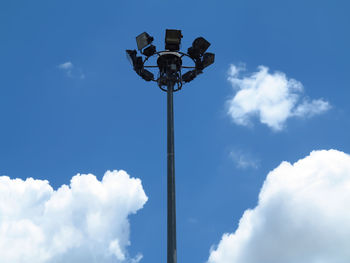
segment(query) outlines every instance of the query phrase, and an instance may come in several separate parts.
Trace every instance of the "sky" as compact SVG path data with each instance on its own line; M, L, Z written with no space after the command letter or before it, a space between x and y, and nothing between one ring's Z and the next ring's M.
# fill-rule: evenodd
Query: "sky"
M156 83L146 82L136 75L125 56L125 49L136 49L135 37L146 30L153 38L158 51L164 49L165 29L181 29L183 36L181 50L185 52L195 38L202 36L212 44L208 51L215 53L215 63L174 95L178 262L239 263L344 263L350 260L346 245L350 243L350 146L349 65L350 57L349 14L350 4L346 0L327 1L249 0L225 1L171 1L167 0L131 1L108 0L102 1L13 1L0 2L0 253L5 263L118 262L158 262L166 260L166 94L157 87Z

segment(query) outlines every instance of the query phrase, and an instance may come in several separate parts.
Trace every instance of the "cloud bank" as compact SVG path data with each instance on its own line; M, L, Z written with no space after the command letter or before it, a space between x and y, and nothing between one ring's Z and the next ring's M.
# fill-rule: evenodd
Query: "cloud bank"
M257 72L243 76L241 73L246 70L241 66L236 66L232 64L229 69L228 80L237 91L233 98L228 101L228 113L236 124L247 126L252 124L252 118L258 118L261 123L265 124L272 129L276 131L280 131L285 127L285 123L288 118L295 117L307 118L324 112L330 109L330 104L326 101L322 99L310 100L303 95L303 87L302 83L294 79L288 79L286 75L281 72L269 73L268 67L260 66Z
M138 254L134 259L130 258L126 249L129 244L129 225L128 216L137 212L146 203L147 199L139 179L131 178L125 171L106 171L102 181L98 181L93 174L78 174L72 178L69 186L63 185L56 191L50 186L48 181L36 180L29 178L24 181L20 179L11 179L6 176L0 176L0 247L1 263L26 263L31 262L44 263L82 262L89 263L96 262L103 263L137 261L142 257Z
M342 152L334 150L324 151L315 151L305 158L293 164L284 161L275 169L269 173L260 192L258 205L254 209L245 211L235 232L224 234L216 249L212 249L208 262L213 263L328 263L347 263L350 259L350 156Z

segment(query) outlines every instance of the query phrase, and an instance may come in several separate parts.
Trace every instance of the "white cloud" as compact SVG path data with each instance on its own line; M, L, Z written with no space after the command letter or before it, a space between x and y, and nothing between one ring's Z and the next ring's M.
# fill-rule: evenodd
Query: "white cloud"
M317 114L327 111L330 107L329 103L321 99L317 99L310 102L306 101L303 102L296 107L293 113L294 116L303 117L311 117Z
M230 152L230 157L234 162L236 164L237 168L243 169L252 168L256 169L259 165L259 161L251 156L251 155L242 151L238 150L234 150Z
M293 164L284 161L275 169L269 173L260 192L258 205L253 209L245 211L235 232L224 234L216 249L212 249L209 258L208 263L328 263L347 263L350 259L350 252L349 248L350 238L350 156L342 152L334 150L324 151L315 151L305 158Z
M60 69L69 70L73 68L73 65L70 61L68 62L63 63L58 66Z
M78 68L78 69L74 66L72 62L68 61L68 62L63 63L59 65L58 64L58 68L64 71L68 77L73 78L85 79L85 75L82 71L82 70Z
M322 99L319 99L310 101L303 96L303 87L302 83L294 79L288 79L286 75L281 72L269 73L269 69L264 66L260 66L257 72L241 77L241 73L246 70L243 65L236 66L231 64L228 74L228 80L237 91L233 98L228 101L228 113L236 124L248 126L252 124L251 118L258 117L261 123L265 124L276 131L283 130L286 120L291 117L310 117L314 115L320 114L330 109L330 104Z
M95 262L106 263L126 261L137 262L143 257L137 254L135 258L128 256L127 248L130 244L129 237L129 225L128 216L136 212L143 207L147 199L139 179L131 178L125 171L107 171L100 182L93 174L77 175L72 178L69 186L63 185L57 190L53 190L48 181L29 179L24 180L18 179L11 179L6 176L0 176L0 254L2 263L25 263L29 262L44 263L82 262L91 263Z

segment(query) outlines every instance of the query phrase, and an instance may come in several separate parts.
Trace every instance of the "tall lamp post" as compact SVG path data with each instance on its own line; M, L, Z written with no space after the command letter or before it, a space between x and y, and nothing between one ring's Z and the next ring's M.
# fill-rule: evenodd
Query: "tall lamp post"
M210 43L202 37L196 38L191 46L186 53L180 52L180 47L182 36L181 30L167 29L165 39L165 50L157 52L156 48L152 43L154 38L145 32L137 36L136 39L138 49L144 57L138 55L136 50L126 50L127 56L131 63L135 72L145 80L156 82L161 90L167 92L167 263L177 263L176 246L176 216L175 193L175 174L174 151L174 124L173 101L173 93L180 90L184 83L190 82L197 76L202 73L205 68L214 63L215 54L206 52L210 45ZM193 66L186 66L182 65L182 60L185 56L190 58L193 62ZM148 65L149 58L157 55L157 65ZM158 70L156 79L153 73L146 69L151 68Z

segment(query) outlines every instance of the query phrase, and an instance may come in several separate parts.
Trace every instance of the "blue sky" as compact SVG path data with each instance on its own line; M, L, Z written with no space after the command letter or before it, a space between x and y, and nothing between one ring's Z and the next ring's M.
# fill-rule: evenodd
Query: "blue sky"
M349 85L350 38L348 32L350 22L348 1L175 1L4 1L0 3L0 175L25 179L31 177L48 181L54 189L69 183L73 175L93 173L100 181L107 170L124 170L133 177L140 178L148 200L142 209L130 217L130 245L127 249L132 258L139 252L144 256L141 262L154 262L166 259L166 95L153 83L145 82L134 73L125 57L125 49L136 49L135 36L145 31L154 36L157 49L163 49L165 28L181 29L183 34L182 50L186 51L196 37L202 36L211 42L210 52L217 54L215 64L175 95L175 140L177 203L178 261L206 262L210 247L220 242L223 232L234 232L244 211L256 206L260 190L267 174L283 161L294 162L305 157L313 150L335 149L346 153L350 152ZM294 79L302 84L301 100L311 101L321 99L329 104L327 110L311 117L289 117L283 123L283 128L277 131L259 121L259 116L254 115L249 126L237 124L228 113L228 101L232 100L241 87L233 87L228 78L230 65L245 65L245 70L236 79L251 78L261 65L269 68L269 73L283 72L287 80ZM243 158L249 164L241 166L237 162ZM71 62L69 70L59 66Z

